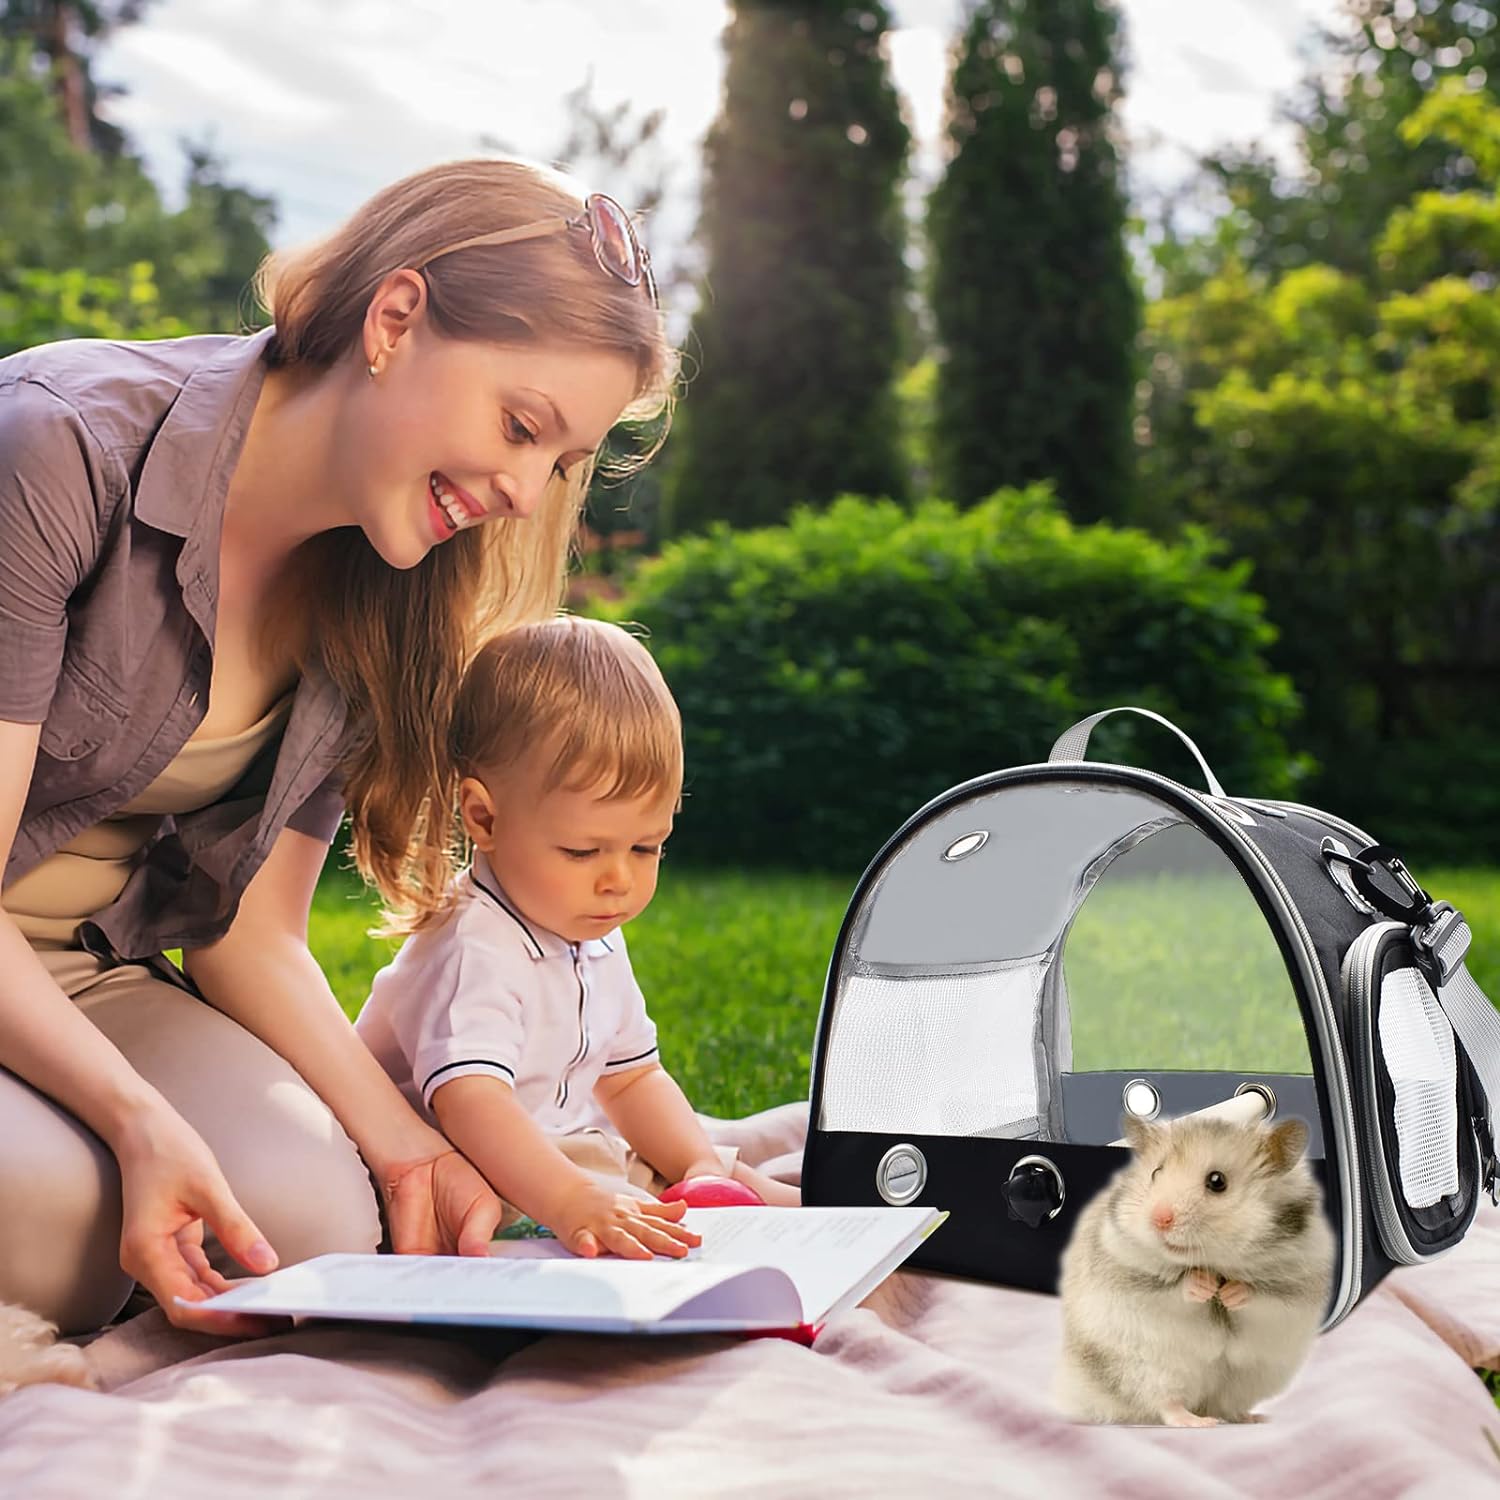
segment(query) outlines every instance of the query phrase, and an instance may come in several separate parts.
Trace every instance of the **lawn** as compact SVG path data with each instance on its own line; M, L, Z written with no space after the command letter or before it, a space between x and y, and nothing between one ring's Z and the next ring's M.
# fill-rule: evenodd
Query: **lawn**
M664 1060L697 1107L711 1114L736 1116L808 1095L811 1044L828 963L853 882L830 876L691 871L673 866L666 869L654 904L627 930L632 963L658 1029ZM364 936L376 913L350 875L334 871L320 885L311 920L310 941L347 1013L356 1014L376 970L396 946Z
M829 959L854 881L827 875L715 872L668 866L656 901L628 930L633 963L660 1032L664 1058L697 1106L711 1113L736 1115L807 1095L811 1045ZM1237 882L1162 878L1100 883L1076 921L1066 952L1077 1068L1184 1067L1306 1071L1306 1045L1277 950L1249 895ZM364 936L376 913L350 874L332 871L319 886L310 938L348 1014L356 1014L374 972L395 948ZM1500 996L1500 870L1422 871L1417 876L1467 913L1476 934L1470 969L1491 996Z

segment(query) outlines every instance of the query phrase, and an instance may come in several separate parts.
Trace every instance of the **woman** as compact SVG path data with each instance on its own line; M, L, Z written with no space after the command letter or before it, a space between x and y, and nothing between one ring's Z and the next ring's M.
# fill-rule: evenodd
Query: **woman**
M7 852L0 923L0 1292L76 1333L110 1320L139 1280L179 1325L225 1332L253 1327L184 1306L222 1289L230 1258L255 1272L331 1250L375 1250L385 1222L395 1251L483 1253L501 1207L476 1171L411 1110L350 1029L306 943L308 903L345 808L360 869L394 909L439 878L451 807L439 747L462 668L489 632L556 609L569 542L598 448L618 418L661 410L673 373L645 257L624 214L605 198L581 203L549 176L519 163L483 159L425 170L381 192L326 241L263 267L259 289L275 325L249 338L210 336L141 344L83 341L44 346L0 361L0 841ZM160 954L181 947L185 980Z

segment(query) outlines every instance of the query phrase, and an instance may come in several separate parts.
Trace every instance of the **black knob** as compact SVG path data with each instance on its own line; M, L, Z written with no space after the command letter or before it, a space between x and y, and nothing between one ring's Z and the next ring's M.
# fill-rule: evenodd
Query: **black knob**
M1052 1217L1061 1206L1062 1196L1056 1172L1040 1164L1018 1166L1002 1188L1009 1218L1023 1222L1033 1229L1038 1228L1043 1221Z

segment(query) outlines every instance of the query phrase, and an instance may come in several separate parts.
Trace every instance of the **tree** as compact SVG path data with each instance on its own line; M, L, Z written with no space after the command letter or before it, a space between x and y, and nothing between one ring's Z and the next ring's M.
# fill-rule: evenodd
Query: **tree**
M950 163L930 199L928 225L933 257L931 297L939 347L934 443L940 493L966 504L1002 486L1051 479L1071 514L1084 521L1122 515L1130 492L1133 454L1130 429L1138 303L1124 244L1124 204L1110 127L1120 91L1116 14L1109 0L983 0L974 6L957 47L946 107Z
M123 133L99 114L99 102L117 92L113 86L101 85L92 73L92 54L99 43L118 27L138 22L151 0L110 0L110 4L89 0L0 0L0 39L20 41L50 73L68 138L77 150L95 150L111 156L124 148Z
M692 530L719 518L739 526L775 522L798 503L823 504L844 491L901 497L906 491L893 386L900 355L903 226L898 191L909 143L882 47L889 19L885 4L840 0L740 0L726 33L727 67L723 108L707 139L700 236L707 251L707 282L688 344L688 389L668 451L665 504L668 531Z
M1282 113L1296 127L1301 167L1288 173L1269 153L1255 148L1220 152L1205 163L1233 210L1219 245L1252 270L1276 273L1317 261L1360 275L1372 270L1371 250L1393 212L1423 190L1461 191L1475 182L1475 164L1462 143L1426 134L1418 139L1402 133L1402 124L1443 80L1457 80L1476 90L1500 84L1500 0L1345 0L1344 25L1321 36L1324 63L1308 76Z
M1485 92L1455 80L1433 92L1400 127L1404 144L1461 153L1472 164L1475 186L1460 192L1420 192L1371 237L1365 274L1312 263L1276 276L1231 259L1202 285L1151 307L1146 335L1151 368L1144 489L1170 504L1159 525L1187 518L1208 524L1248 559L1280 635L1272 663L1291 674L1308 707L1315 750L1333 772L1355 760L1367 770L1400 745L1426 746L1420 777L1381 796L1441 794L1464 805L1471 834L1487 796L1491 830L1500 838L1500 805L1470 743L1493 743L1500 720L1492 689L1500 663L1500 354L1500 208L1500 106Z
M205 149L189 147L186 202L175 214L164 210L154 184L128 149L111 156L76 147L69 138L60 102L21 44L0 42L0 197L7 207L0 223L0 348L7 352L44 339L73 335L150 337L189 331L238 331L242 325L241 297L267 245L275 214L271 201L224 181L221 164Z

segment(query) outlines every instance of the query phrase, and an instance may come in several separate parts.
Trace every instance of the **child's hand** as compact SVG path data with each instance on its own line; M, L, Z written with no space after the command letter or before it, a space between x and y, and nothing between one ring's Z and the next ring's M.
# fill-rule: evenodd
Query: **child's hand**
M639 1199L627 1194L615 1194L591 1181L566 1197L547 1225L567 1248L582 1256L591 1258L607 1252L631 1259L648 1259L657 1253L680 1259L701 1242L701 1236L679 1223L687 1205Z

